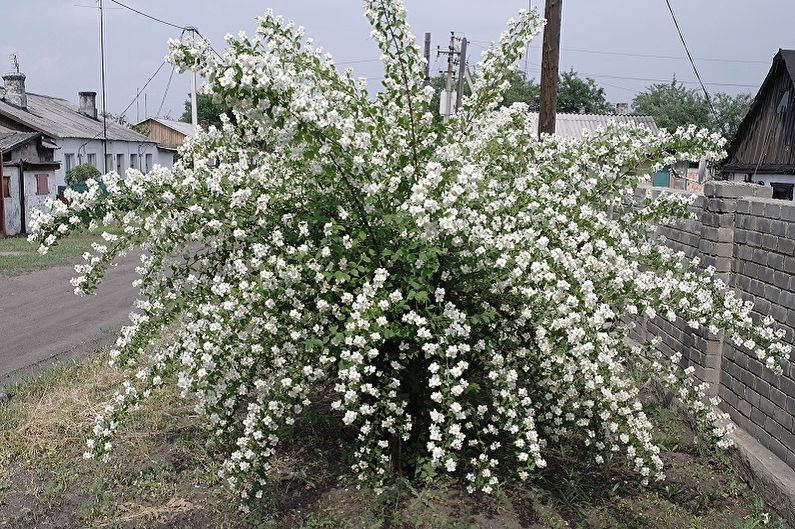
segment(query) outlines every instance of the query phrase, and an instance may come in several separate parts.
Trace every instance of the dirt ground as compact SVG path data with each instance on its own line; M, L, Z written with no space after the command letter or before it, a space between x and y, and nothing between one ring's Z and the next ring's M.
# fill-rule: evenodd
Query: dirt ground
M118 267L112 268L95 296L85 297L75 296L69 280L76 275L72 266L58 266L14 276L0 275L0 385L0 390L11 380L17 379L40 364L49 362L56 358L84 355L114 341L119 328L129 322L127 315L133 307L135 292L130 283L137 277L134 271L136 260L134 254L124 258Z
M294 439L283 445L269 490L255 516L245 517L236 509L236 500L217 475L217 455L205 447L206 434L196 422L191 405L166 392L156 396L116 438L117 451L111 463L104 465L82 459L84 440L93 417L111 395L120 378L97 354L78 363L52 368L14 388L15 398L0 405L0 528L51 529L92 528L282 528L417 529L520 528L713 529L771 527L782 529L786 527L747 486L735 478L724 462L700 451L686 425L666 406L649 404L648 410L665 426L657 431L667 466L668 481L642 490L635 475L619 468L611 472L581 464L576 453L563 451L550 455L550 467L528 487L507 486L491 497L470 497L454 484L442 481L423 489L403 479L379 497L357 489L348 469L352 445L324 413L310 411L298 425Z

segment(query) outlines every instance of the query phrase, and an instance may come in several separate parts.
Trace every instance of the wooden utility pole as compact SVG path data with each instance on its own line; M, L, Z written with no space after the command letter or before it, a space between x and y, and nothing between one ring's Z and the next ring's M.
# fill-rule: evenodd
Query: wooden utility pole
M543 38L541 74L540 95L540 107L538 128L539 138L542 133L555 133L557 92L559 68L560 34L561 28L562 0L546 0L544 14L546 21Z
M457 113L461 105L464 89L466 70L467 45L468 43L466 38L462 38L460 47L459 58L459 67L457 83L457 88L455 108Z
M424 56L426 63L424 69L425 78L424 81L425 86L428 86L430 83L430 74L429 76L431 45L431 33L426 31L424 38Z
M450 42L448 49L448 64L446 76L446 83L445 96L446 100L445 111L443 116L443 120L448 121L451 114L453 101L452 98L452 87L453 65L455 50L455 37L454 32L451 32Z

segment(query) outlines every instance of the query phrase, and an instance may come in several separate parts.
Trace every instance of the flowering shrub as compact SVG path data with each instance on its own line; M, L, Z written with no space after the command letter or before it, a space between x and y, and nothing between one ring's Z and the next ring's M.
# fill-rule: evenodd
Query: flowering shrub
M545 454L562 442L574 444L597 463L623 455L644 481L663 478L663 464L627 364L656 373L701 424L707 436L724 445L726 429L704 397L705 390L678 361L658 354L653 342L632 346L625 340L636 316L683 318L694 328L722 330L775 369L788 350L768 320L758 327L750 319L751 305L738 299L718 279L655 241L652 225L688 216L688 200L666 194L637 206L632 193L648 171L674 159L718 158L724 140L694 128L656 134L639 127L611 126L576 142L548 136L538 141L524 105L495 110L523 48L542 25L536 16L522 11L480 63L474 92L446 124L432 120L429 89L423 86L423 63L398 0L367 0L366 11L387 72L382 91L371 97L350 71L343 72L297 28L268 13L259 19L256 36L228 37L229 48L218 57L202 42L172 42L172 61L207 77L206 91L233 110L220 126L188 139L174 168L102 176L108 195L100 201L98 182L35 218L32 237L42 253L71 230L119 222L122 234L109 234L86 255L73 282L77 294L92 293L114 259L131 249L141 248L138 308L111 351L112 363L130 372L129 380L96 423L87 456L107 458L123 415L162 383L174 383L192 397L215 437L231 446L222 472L249 505L262 495L273 455L305 408L316 399L331 397L331 413L356 435L354 471L362 482L380 492L393 474L410 470L427 479L444 472L460 477L469 491L490 492L501 480L527 478L546 465ZM152 347L168 331L166 344Z

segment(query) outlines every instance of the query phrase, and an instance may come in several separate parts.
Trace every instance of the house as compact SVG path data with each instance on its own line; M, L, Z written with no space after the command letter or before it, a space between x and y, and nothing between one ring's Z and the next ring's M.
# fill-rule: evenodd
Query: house
M135 127L138 131L146 130L149 138L157 142L159 148L175 151L181 146L185 138L195 136L196 130L193 124L180 121L169 120L161 118L149 118L136 124Z
M97 116L96 92L79 92L79 103L77 107L64 99L25 92L25 74L15 72L3 76L4 86L0 93L0 131L37 132L50 139L56 147L54 161L60 163L55 172L55 180L50 187L50 193L54 198L65 185L65 173L80 163L85 163L95 166L102 172L115 170L122 176L129 167L147 171L157 164L168 167L173 166L173 151L159 149L155 141L111 120L105 122Z
M646 127L656 134L659 130L652 116L635 115L623 113L609 114L565 113L556 113L556 119L555 134L563 138L578 139L583 139L585 131L591 131L595 130L599 127L605 127L610 123L632 123ZM537 132L538 122L538 112L530 112L529 114L533 123L533 127Z
M53 159L57 146L40 132L0 132L0 156L2 160L0 167L0 236L14 235L26 232L26 227L29 223L33 209L41 206L46 198L52 195L56 172L61 165Z
M653 117L645 115L636 115L627 113L628 107L626 103L618 103L616 107L616 114L560 113L556 113L556 135L564 138L580 140L584 138L584 132L593 131L600 127L605 127L610 123L631 123L648 128L652 133L657 133L659 129ZM699 184L694 178L693 167L698 167L698 163L685 162L677 162L673 168L666 166L652 176L653 185L659 187L667 187L687 189L697 191L704 184ZM537 131L538 121L538 112L530 112L533 128ZM698 169L695 173L697 179Z
M753 182L773 187L773 198L793 200L795 184L795 108L793 108L793 95L795 95L795 50L786 50L780 49L773 59L772 66L753 101L749 110L738 129L727 150L728 155L721 168L724 177L731 180Z

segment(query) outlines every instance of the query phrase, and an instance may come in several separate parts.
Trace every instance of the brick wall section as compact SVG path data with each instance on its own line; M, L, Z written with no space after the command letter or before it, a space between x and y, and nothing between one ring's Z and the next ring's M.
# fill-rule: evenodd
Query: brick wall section
M769 315L785 328L788 343L795 343L795 203L771 199L772 188L755 185L730 182L712 182L705 185L704 194L698 196L693 208L699 220L685 221L674 227L659 228L671 248L682 251L690 258L698 256L704 266L714 265L717 274L744 299L755 301L754 317L758 319ZM684 364L695 366L697 377L712 384L712 389L723 399L722 408L729 413L734 421L790 466L795 469L795 363L785 362L783 375L776 376L745 350L735 348L730 341L704 331L693 332L681 319L672 323L659 318L641 323L639 335L656 335L662 338L661 350L668 354L681 350ZM639 194L660 192L650 188L641 188Z

